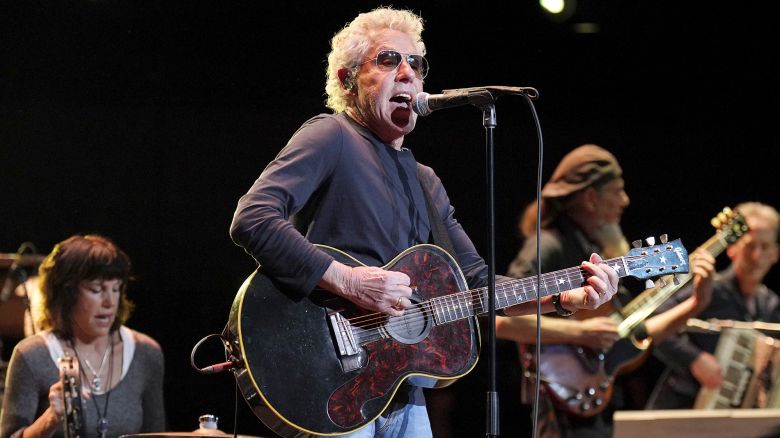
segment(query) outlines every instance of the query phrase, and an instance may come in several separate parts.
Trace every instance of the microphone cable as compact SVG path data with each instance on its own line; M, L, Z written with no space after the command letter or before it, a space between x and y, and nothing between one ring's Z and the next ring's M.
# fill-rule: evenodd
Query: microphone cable
M541 261L541 196L543 176L543 159L544 145L540 122L535 108L530 98L524 95L525 99L529 106L537 130L538 148L537 174L536 195L536 240L537 244L536 253L536 319L537 323L536 328L535 361L535 385L532 421L532 438L538 438L539 434L538 426L540 398L540 390L541 372L540 368L541 346L541 322L542 308L540 295L542 270Z
M227 328L221 333L213 333L204 337L195 344L191 352L190 363L193 369L202 374L207 374L207 375L220 373L224 371L233 371L243 366L243 361L235 357L232 353L229 347L230 343L225 335ZM224 362L214 364L202 368L196 365L195 360L195 355L197 351L204 342L215 337L219 338L228 356L229 360ZM238 422L239 390L238 382L236 379L234 390L234 410L233 437L237 438Z
M213 333L206 336L197 342L191 351L190 364L194 370L202 374L214 374L226 371L232 371L241 365L241 361L233 356L229 351L229 342L222 333ZM204 342L217 336L221 340L224 347L229 356L229 360L224 362L213 364L202 368L196 365L195 360L195 355L197 351Z

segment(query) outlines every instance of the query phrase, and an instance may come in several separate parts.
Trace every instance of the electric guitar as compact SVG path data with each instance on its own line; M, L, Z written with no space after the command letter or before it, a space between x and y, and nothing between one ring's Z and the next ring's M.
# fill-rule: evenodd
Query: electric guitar
M611 399L615 378L636 368L646 359L651 343L650 337L639 342L632 334L633 330L656 310L661 305L691 280L693 275L686 273L662 276L657 285L653 285L651 279L648 288L621 309L609 315L618 325L619 338L608 351L567 344L551 344L541 345L540 367L542 385L558 409L579 417L591 417L603 411ZM727 207L710 221L717 232L700 247L716 257L748 230L745 220L739 213ZM526 378L535 378L534 345L522 345L522 357ZM635 247L640 242L634 242Z
M236 364L234 375L245 399L257 417L270 429L282 436L291 437L303 432L318 435L345 434L361 428L381 415L402 383L430 388L446 386L471 371L477 362L480 345L477 317L488 312L487 288L468 290L465 279L454 258L438 246L423 244L405 250L382 268L406 273L411 279L413 305L400 317L367 312L323 290L316 290L298 301L277 288L272 279L262 274L260 268L247 278L236 295L223 336L229 359ZM688 253L678 240L672 242L631 250L627 255L605 261L622 277L630 275L642 279L678 272L688 272ZM537 295L537 277L507 281L495 285L495 308L500 309L579 287L588 275L579 266L541 275L541 289ZM354 266L363 264L338 249L318 246L339 261Z

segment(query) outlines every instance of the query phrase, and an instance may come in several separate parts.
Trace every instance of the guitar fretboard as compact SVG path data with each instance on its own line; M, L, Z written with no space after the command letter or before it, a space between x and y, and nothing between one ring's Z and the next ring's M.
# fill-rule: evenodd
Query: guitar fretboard
M541 293L537 293L538 280L536 276L512 280L495 284L495 309L501 309L547 296L577 288L583 285L587 276L586 271L579 267L573 267L541 275ZM433 314L436 324L444 324L470 317L482 315L488 313L488 287L484 287L431 299L428 303ZM604 261L617 272L619 277L626 277L627 267L624 256Z

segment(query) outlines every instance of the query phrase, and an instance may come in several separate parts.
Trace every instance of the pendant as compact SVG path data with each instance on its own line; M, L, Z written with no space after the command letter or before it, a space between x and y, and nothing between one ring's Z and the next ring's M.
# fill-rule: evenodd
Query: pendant
M108 423L107 419L103 418L100 418L98 422L97 429L98 434L101 438L105 437L108 430Z
M93 391L97 393L101 392L102 390L101 386L102 382L99 376L96 375L93 379L92 382Z

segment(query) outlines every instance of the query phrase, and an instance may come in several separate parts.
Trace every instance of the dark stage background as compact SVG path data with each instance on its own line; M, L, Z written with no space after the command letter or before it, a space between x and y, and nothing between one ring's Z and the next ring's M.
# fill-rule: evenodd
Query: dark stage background
M303 120L323 111L325 62L329 38L352 17L379 4L372 2L215 2L103 0L56 1L1 1L0 7L0 252L13 253L23 241L32 241L43 254L72 233L101 233L114 239L134 259L136 279L129 292L138 309L128 324L157 338L166 353L166 398L170 430L192 430L202 412L219 415L222 430L233 430L234 385L230 375L200 376L189 367L189 351L201 337L221 331L237 288L255 267L254 261L229 240L228 228L236 202ZM778 72L774 42L779 37L773 11L752 9L759 2L700 2L701 10L671 2L580 0L576 14L563 24L546 19L535 2L513 2L511 7L492 2L396 2L423 15L428 26L424 34L432 70L425 87L429 91L483 85L535 86L541 93L537 105L545 147L544 176L572 147L591 141L612 150L623 165L631 204L623 219L628 239L667 233L693 249L714 233L708 221L721 208L751 199L780 206L775 183L778 158ZM479 109L464 106L423 118L406 142L420 161L433 166L444 180L462 223L480 249L485 249L484 132ZM497 103L496 162L497 271L502 273L521 243L515 229L516 218L535 193L537 138L528 106L520 97L504 97ZM241 401L238 422L241 434L268 434ZM222 359L220 349L212 344L198 360L202 366ZM596 23L599 33L576 33L579 22ZM778 273L771 274L770 286L780 290ZM482 409L474 411L474 422L482 423ZM5 358L14 343L6 339Z

